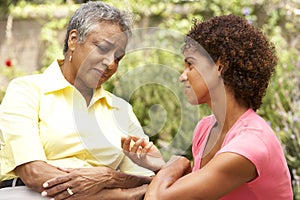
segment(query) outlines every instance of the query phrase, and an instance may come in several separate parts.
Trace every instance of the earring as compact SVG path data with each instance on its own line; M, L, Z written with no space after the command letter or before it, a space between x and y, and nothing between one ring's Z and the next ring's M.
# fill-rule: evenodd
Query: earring
M110 70L114 68L114 63L109 65L108 66L109 71Z
M72 55L73 51L71 51L69 58L70 63L72 60Z

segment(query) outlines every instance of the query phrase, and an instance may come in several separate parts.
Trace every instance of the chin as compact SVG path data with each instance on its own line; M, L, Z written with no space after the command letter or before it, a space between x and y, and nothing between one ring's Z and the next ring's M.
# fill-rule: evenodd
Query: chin
M197 99L192 98L188 98L188 102L192 105L198 105L199 103Z

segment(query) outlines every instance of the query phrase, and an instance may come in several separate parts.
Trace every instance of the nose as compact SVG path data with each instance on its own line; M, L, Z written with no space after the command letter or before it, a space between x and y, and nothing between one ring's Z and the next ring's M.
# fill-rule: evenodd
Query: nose
M111 69L114 68L116 64L114 54L112 53L108 55L103 59L103 63L107 68Z
M179 77L179 81L182 82L188 81L187 80L187 71L185 70Z

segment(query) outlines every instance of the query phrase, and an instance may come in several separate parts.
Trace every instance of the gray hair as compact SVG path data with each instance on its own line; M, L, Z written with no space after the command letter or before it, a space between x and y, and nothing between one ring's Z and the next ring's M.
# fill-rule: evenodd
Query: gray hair
M114 23L116 23L120 25L122 31L126 33L127 37L130 37L132 33L131 30L131 15L112 6L108 4L101 2L90 2L92 1L86 3L81 5L81 6L75 13L70 20L67 27L67 31L64 43L64 47L63 52L65 56L68 49L68 41L69 35L71 30L76 29L79 35L78 42L83 42L86 38L88 34L92 32L97 24L102 21L108 21Z

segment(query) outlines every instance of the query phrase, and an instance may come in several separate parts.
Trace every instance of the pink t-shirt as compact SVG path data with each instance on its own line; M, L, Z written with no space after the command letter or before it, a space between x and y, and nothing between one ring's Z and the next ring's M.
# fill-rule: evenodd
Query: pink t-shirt
M290 176L286 161L279 141L273 131L267 123L251 109L243 114L226 135L221 148L215 155L225 152L232 152L243 156L250 160L256 167L259 176L254 180L241 186L220 199L225 200L292 200L293 196ZM201 162L203 151L210 132L211 127L215 124L216 120L214 116L209 116L204 118L200 121L195 129L193 141L193 148L194 164L193 171L199 170Z

